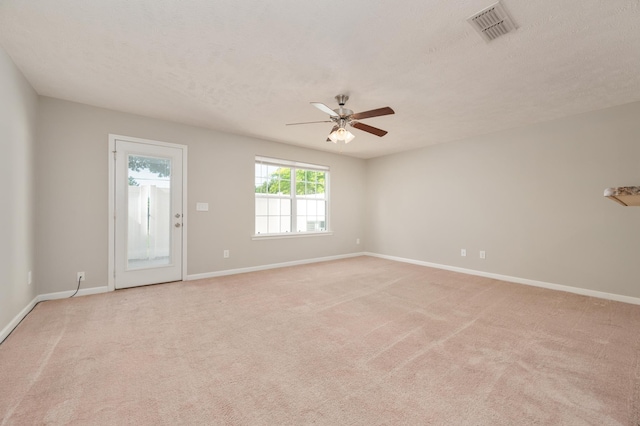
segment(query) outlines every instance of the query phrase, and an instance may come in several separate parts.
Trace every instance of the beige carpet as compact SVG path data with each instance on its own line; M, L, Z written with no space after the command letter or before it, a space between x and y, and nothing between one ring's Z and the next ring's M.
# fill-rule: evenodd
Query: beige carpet
M252 425L385 425L416 424L495 425L549 424L554 425L638 425L640 420L640 307L368 257L359 258L182 283L166 284L39 304L0 347L0 417L2 425L68 424L143 425L207 424Z

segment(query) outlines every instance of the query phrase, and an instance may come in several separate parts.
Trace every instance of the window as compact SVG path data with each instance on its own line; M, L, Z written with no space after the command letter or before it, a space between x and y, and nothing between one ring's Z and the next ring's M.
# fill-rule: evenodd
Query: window
M328 194L329 172L328 167L284 160L272 159L264 157L256 157L255 166L255 235L262 235L327 232L328 228Z

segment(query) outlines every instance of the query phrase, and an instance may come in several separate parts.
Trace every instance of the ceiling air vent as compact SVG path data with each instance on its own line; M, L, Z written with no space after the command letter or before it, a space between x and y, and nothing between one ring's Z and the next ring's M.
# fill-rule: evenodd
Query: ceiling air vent
M494 40L496 38L516 29L516 27L511 18L499 2L498 2L481 11L467 19L467 20L479 33L487 42Z

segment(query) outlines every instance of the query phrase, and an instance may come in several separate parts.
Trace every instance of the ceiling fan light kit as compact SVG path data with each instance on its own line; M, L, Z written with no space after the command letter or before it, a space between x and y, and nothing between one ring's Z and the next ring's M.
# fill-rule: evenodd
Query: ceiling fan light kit
M335 124L327 139L328 142L338 143L341 142L348 143L356 137L346 127L348 125L352 127L375 135L381 137L387 134L387 131L358 122L357 120L392 114L396 113L389 107L385 107L358 113L355 113L351 110L344 107L350 96L342 94L335 97L339 105L338 109L332 109L323 103L317 102L311 102L311 104L323 112L329 115L329 121L307 122L286 124L288 125L309 124L323 122L334 122Z
M334 143L343 142L346 144L353 140L356 136L354 135L343 127L341 127L336 130L332 131L329 136L329 139Z

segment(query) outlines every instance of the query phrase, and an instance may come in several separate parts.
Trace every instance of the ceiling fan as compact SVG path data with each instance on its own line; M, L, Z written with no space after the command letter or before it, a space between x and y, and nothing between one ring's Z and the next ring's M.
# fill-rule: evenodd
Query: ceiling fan
M349 97L348 95L337 95L335 98L339 104L339 108L333 110L325 104L318 102L311 102L311 104L320 110L328 114L330 120L295 123L286 124L289 125L294 125L331 122L335 123L326 141L336 143L340 142L349 143L355 136L346 129L347 125L355 128L375 135L381 137L387 134L387 131L359 122L358 120L380 116L394 114L394 110L389 107L385 107L367 111L356 113L344 107Z

